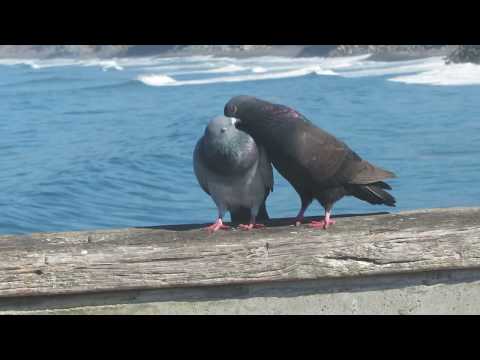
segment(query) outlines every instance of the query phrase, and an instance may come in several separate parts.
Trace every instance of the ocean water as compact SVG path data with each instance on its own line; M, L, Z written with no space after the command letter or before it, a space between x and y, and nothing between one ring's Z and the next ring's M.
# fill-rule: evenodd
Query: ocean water
M192 169L192 152L208 121L223 112L224 105L233 95L246 94L294 107L318 125L345 141L363 157L376 164L397 173L398 178L391 181L399 205L395 209L367 204L347 197L335 205L334 214L405 210L409 209L480 205L480 66L469 64L446 66L441 58L386 63L370 61L368 57L291 59L268 57L238 60L205 56L186 58L149 58L77 61L69 59L47 60L0 59L0 234L118 228L155 225L211 222L217 217L214 204L198 185ZM267 203L272 217L295 216L299 208L299 197L279 174L275 173L276 186ZM306 215L322 215L322 208L315 203Z

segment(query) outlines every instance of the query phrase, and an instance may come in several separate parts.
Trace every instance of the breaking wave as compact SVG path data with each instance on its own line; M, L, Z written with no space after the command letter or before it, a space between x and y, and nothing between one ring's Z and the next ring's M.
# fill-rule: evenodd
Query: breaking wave
M443 57L436 57L405 61L371 61L369 55L348 57L326 58L315 57L309 58L290 58L269 56L253 58L238 59L225 57L203 56L160 58L154 57L103 59L0 59L0 66L26 66L38 73L45 69L73 66L78 67L97 67L105 72L113 70L124 73L124 79L137 80L149 86L181 86L276 79L300 77L312 74L321 75L334 75L346 78L377 77L386 76L386 80L407 84L416 84L438 86L480 85L480 65L468 64L456 64L446 65Z
M396 77L388 80L398 82L408 84L418 84L442 86L453 86L476 85L480 85L480 65L467 63L465 64L455 64L445 65L416 74Z
M147 85L152 86L164 86L178 84L178 82L174 79L173 78L166 75L143 75L138 77L138 80Z
M401 61L389 62L365 61L359 62L346 67L339 71L339 74L344 77L360 77L385 76L399 74L417 73L434 69L446 64L442 57L434 57L420 60Z
M312 74L323 75L336 75L332 70L325 70L317 66L284 72L276 72L252 74L234 76L218 77L202 79L178 81L171 77L163 74L157 75L143 75L138 77L137 79L147 85L152 86L175 86L198 85L221 83L235 82L254 81L265 80L280 79L296 77L300 77Z

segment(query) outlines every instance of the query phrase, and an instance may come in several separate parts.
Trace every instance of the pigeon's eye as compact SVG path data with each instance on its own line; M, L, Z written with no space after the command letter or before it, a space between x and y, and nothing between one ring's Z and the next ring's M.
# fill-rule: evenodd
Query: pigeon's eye
M224 133L228 130L225 128L221 128L220 132L221 130L221 133Z
M227 105L226 111L227 115L228 116L232 117L236 114L238 109L237 108L235 105Z

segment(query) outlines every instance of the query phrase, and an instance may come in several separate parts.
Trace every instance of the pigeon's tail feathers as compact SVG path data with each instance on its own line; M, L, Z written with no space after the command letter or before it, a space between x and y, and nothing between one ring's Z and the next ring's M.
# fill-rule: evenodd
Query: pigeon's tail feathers
M374 205L386 205L391 207L395 207L396 199L386 191L384 189L392 190L388 184L381 182L371 184L365 185L355 185L351 186L350 191L351 195L359 199L367 202Z
M396 178L396 175L392 172L383 169L375 166L366 161L363 161L357 165L355 171L354 170L355 175L350 178L348 182L351 184L368 185L368 184L377 183L387 179Z
M388 184L384 182L380 182L382 181L371 184L372 185L373 185L382 189L387 190L392 190L391 186Z

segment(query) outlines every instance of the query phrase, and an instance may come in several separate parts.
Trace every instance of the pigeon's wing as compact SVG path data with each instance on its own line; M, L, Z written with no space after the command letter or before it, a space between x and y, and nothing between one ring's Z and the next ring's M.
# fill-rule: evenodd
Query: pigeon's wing
M210 196L210 192L208 187L208 183L209 171L204 164L204 159L203 161L202 155L201 148L203 144L203 137L198 142L195 148L194 153L194 171L200 185L205 192Z
M346 144L324 131L312 125L304 124L299 124L294 132L293 143L289 151L293 152L293 156L300 166L307 171L309 176L316 182L322 182L327 181L337 174L349 162L356 161L355 156Z
M396 178L396 175L392 172L383 169L375 166L369 163L368 161L363 160L359 162L355 162L350 165L348 176L348 183L353 184L363 185L368 184L377 183L390 178ZM381 186L388 185L384 183L380 183Z
M360 184L368 184L395 177L393 173L374 166L360 157L343 142L332 135L312 125L305 123L298 127L295 137L296 157L302 166L308 170L309 174L314 180L319 182L331 180L339 183Z
M270 161L265 150L262 146L258 146L259 155L259 159L258 170L260 173L263 182L266 188L266 193L267 195L274 190L274 186L273 169Z

